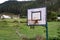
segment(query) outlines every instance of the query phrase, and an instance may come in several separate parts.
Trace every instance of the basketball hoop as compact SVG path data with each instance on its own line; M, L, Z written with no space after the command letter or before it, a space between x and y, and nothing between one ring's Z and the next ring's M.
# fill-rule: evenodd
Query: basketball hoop
M38 8L34 9L28 9L28 25L45 25L46 23L46 8Z
M38 24L38 20L35 20L34 24Z

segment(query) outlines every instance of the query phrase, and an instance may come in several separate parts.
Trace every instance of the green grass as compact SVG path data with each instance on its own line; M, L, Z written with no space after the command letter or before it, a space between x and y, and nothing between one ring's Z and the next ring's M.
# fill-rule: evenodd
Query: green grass
M22 23L18 24L19 23L13 23L14 20L10 19L11 20L0 20L0 40L19 40L20 39L16 33L15 28L17 27L18 29L20 34L22 35L22 34L28 37L28 38L32 38L36 36L36 35L40 35L45 37L45 30L46 30L44 26L35 26L35 28L34 29L30 29L30 26L27 26L27 23ZM60 22L48 22L48 27L49 37L57 37L57 30L60 24ZM24 22L25 21L27 20L25 19L19 19ZM20 26L18 27L17 25L18 25ZM6 21L6 22L5 23L5 21Z

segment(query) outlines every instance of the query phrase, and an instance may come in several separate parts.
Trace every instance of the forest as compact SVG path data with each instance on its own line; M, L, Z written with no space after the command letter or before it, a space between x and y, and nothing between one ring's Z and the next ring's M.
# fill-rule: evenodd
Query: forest
M47 8L47 16L49 17L47 17L49 21L56 21L58 19L56 18L60 16L60 0L37 0L35 1L7 1L1 4L0 5L0 13L5 12L15 13L19 13L21 17L27 17L27 10L32 8L36 8L45 7Z

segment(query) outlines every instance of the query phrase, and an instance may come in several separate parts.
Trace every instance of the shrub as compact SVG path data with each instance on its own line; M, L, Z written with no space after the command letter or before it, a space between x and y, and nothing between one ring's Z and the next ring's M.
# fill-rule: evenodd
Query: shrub
M57 12L49 11L47 17L49 22L50 21L56 21L57 19Z

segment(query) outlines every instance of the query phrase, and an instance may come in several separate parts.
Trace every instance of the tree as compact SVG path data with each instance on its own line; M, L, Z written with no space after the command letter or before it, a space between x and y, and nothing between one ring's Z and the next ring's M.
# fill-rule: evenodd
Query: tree
M47 14L48 21L56 21L57 17L57 12L52 11L48 11L48 16Z

